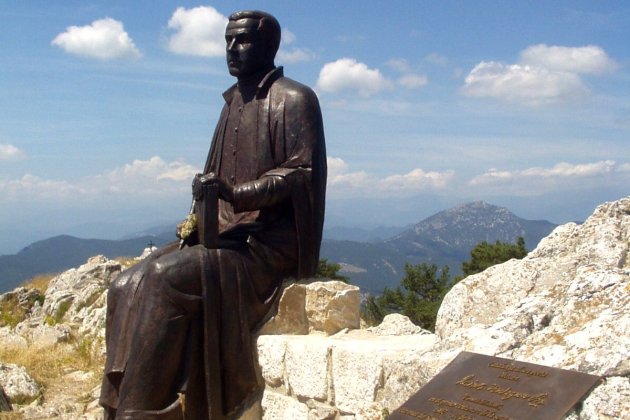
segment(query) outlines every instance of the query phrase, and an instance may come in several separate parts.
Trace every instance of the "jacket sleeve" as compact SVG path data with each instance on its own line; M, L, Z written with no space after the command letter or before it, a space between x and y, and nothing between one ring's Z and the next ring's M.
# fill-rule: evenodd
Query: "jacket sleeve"
M234 188L234 198L232 204L236 212L250 211L272 206L288 198L290 194L290 190L287 181L284 177L276 175L266 175L259 179L239 185Z

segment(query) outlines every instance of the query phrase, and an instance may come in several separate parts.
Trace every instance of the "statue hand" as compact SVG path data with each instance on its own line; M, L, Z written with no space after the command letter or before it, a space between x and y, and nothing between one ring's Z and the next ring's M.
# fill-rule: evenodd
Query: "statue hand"
M192 188L193 192L193 197L197 200L203 200L203 186L213 186L217 189L219 197L229 202L233 202L233 192L234 188L223 180L219 178L213 173L209 173L205 175L197 174L193 180Z

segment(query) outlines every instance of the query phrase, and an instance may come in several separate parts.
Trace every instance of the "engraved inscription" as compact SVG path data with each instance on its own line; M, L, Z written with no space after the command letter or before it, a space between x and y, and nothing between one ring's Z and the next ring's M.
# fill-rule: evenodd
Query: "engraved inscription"
M537 377L544 378L548 376L548 372L542 371L533 370L523 366L518 366L511 363L506 363L494 361L488 364L489 367L515 373L519 373L527 375L531 377Z
M500 395L502 400L509 400L513 398L525 400L531 407L537 407L545 404L549 395L548 393L532 394L516 391L509 387L505 387L495 384L488 384L474 380L475 375L471 374L464 377L455 383L459 385L477 390L483 390L498 395Z
M402 407L399 410L399 412L408 416L421 419L424 420L439 420L439 419L429 414L412 410Z
M513 375L506 371L502 371L500 375L498 376L499 378L515 382L518 382L520 379L520 377L515 375Z
M459 402L453 401L447 399L434 397L430 397L428 401L434 404L445 407L453 408L490 419L501 420L509 420L509 417L501 416L494 411L486 409L481 409L464 404Z
M391 420L425 419L430 420L524 420L537 419L560 420L600 378L592 375L524 362L467 352L463 352L402 406L390 415Z

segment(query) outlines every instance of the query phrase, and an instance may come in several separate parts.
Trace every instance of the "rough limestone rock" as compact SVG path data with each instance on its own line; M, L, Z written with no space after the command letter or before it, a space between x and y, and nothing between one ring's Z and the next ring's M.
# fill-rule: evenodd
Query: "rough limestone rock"
M359 328L360 318L360 288L338 281L317 281L308 284L299 283L287 285L284 290L279 302L277 314L261 327L259 334L263 335L274 334L307 334L311 332L322 332L329 335L334 334L345 328L354 329Z
M82 328L82 334L99 335L105 322L105 310L106 298L105 293L110 283L122 271L122 265L101 255L89 259L87 263L76 269L69 270L54 278L50 283L45 295L44 304L42 310L43 316L51 318L54 322L67 321Z
M24 349L28 346L28 342L26 338L17 333L14 329L8 326L0 327L0 342L4 347L9 348L13 348Z
M367 330L381 336L394 335L432 334L429 330L425 330L411 322L408 317L400 314L390 314L385 316L382 322L378 326L367 328Z
M283 292L279 301L277 313L267 322L260 328L260 334L308 334L309 328L305 309L306 289L303 284L290 284L284 288Z
M308 320L310 332L317 331L322 331L329 335L337 332L345 328L357 329L360 325L360 290L357 286L353 286L340 281L318 281L306 285L306 296L305 309Z
M0 385L3 389L11 404L21 404L30 402L40 397L42 393L42 389L30 376L23 367L13 364L8 364L0 363Z
M571 223L557 228L546 238L524 260L512 260L465 279L454 287L445 298L440 309L436 326L436 334L442 338L436 347L423 357L430 359L454 350L467 350L604 376L608 381L594 390L584 403L582 409L571 415L578 419L621 418L606 413L620 413L630 411L630 399L624 397L627 393L627 377L630 371L630 203L629 197L618 201L601 205L582 225ZM608 392L608 398L599 399L595 396Z

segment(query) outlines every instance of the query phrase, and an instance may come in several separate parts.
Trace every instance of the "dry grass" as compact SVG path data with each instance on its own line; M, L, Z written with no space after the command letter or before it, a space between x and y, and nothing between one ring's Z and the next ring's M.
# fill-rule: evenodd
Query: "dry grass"
M0 348L0 360L4 363L13 363L23 366L36 381L45 388L68 372L76 370L89 371L94 373L96 378L101 378L104 358L98 354L94 340L90 339L75 339L68 343L62 343L47 347L40 347L30 346L26 348Z
M14 411L10 412L0 412L0 419L3 420L21 420L24 418L22 414L22 413L17 412Z
M44 274L38 275L29 280L25 281L23 284L24 287L29 288L33 288L39 290L43 294L45 293L51 280L59 274Z

